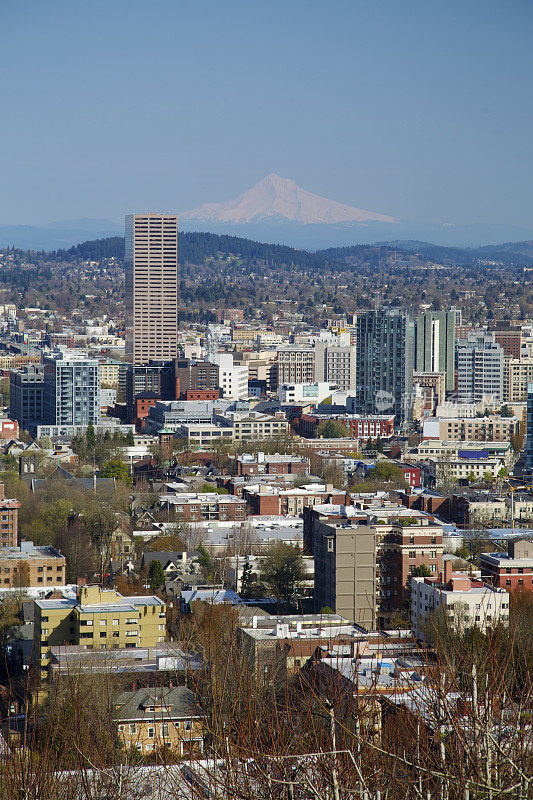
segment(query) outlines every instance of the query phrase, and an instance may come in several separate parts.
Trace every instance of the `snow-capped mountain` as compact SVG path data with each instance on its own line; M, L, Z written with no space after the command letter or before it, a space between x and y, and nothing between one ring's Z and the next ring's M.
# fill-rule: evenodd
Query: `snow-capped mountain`
M218 203L205 203L193 210L182 214L183 218L205 222L227 223L236 225L273 220L285 220L302 224L326 224L378 222L391 223L397 221L389 216L361 209L330 200L304 190L293 181L274 174L270 174L234 200Z

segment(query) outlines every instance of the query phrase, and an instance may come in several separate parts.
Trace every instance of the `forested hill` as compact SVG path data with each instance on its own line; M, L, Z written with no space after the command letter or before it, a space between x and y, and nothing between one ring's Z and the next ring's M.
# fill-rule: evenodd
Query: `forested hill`
M204 264L207 259L217 259L221 257L234 256L249 264L261 264L272 267L291 266L303 269L330 269L335 266L335 261L321 254L317 254L283 245L262 243L243 238L226 235L219 235L203 232L184 232L179 234L179 261L183 264ZM124 237L110 237L109 238L87 241L65 250L43 255L55 260L97 260L114 257L120 260L124 259Z

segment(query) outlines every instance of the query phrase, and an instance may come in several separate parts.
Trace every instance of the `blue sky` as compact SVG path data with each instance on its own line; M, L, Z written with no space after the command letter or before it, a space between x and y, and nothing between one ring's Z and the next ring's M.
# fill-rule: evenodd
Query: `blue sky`
M183 211L204 202L230 199L270 172L292 178L309 191L408 221L531 225L533 162L533 3L529 0L327 0L53 0L0 3L0 89L1 113L0 224L37 223L82 217L119 219L127 210L149 208Z

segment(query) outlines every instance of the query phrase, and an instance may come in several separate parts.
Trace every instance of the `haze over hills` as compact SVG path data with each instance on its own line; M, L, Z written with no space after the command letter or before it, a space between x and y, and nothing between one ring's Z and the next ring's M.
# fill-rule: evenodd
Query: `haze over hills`
M394 218L333 201L307 191L298 186L295 182L272 173L258 182L250 189L233 200L219 203L204 203L196 209L182 215L183 219L240 224L265 221L270 219L285 220L302 224L335 224L349 222L395 222Z
M370 245L376 242L421 241L435 245L456 248L487 246L494 247L496 242L506 242L511 244L498 246L514 251L517 241L524 242L522 255L530 255L532 247L526 240L533 240L533 226L526 228L508 224L484 224L456 225L448 222L430 224L398 220L391 216L346 205L306 191L289 179L270 174L233 200L217 203L205 203L193 210L179 214L180 232L202 232L232 236L272 244L280 244L310 251L328 248ZM0 247L13 246L23 249L48 250L66 249L81 242L124 234L123 221L83 218L38 225L0 225Z

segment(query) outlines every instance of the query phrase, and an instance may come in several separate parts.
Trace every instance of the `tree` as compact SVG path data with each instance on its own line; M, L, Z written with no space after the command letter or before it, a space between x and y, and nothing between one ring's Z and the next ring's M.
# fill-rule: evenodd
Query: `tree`
M298 548L283 542L276 542L269 546L261 564L260 577L274 597L286 603L291 603L295 598L302 582L306 576L302 554Z
M415 568L412 574L413 577L432 577L433 575L430 570L425 564L421 564Z
M508 418L509 417L513 417L514 415L512 409L506 404L504 404L500 410L500 416Z
M398 465L385 461L379 461L371 471L370 476L373 480L380 480L388 482L403 483L404 481L404 474L402 470Z
M382 439L378 436L375 442L375 448L377 452L382 453L383 453L383 448L384 450Z
M198 559L200 569L204 578L208 579L212 577L214 567L212 558L203 545L199 544L196 548L200 555Z
M337 420L331 419L332 420L327 420L320 423L317 430L317 434L318 438L346 438L351 437L351 433L347 426Z
M126 444L129 446L134 446L135 444L134 434L132 430L130 429L126 437Z
M148 582L152 591L155 591L164 585L166 578L162 563L157 559L155 559L150 562L148 574Z
M239 594L243 599L259 599L264 593L263 588L258 579L258 576L253 571L250 563L246 562L243 569Z
M512 434L510 438L510 443L515 455L518 455L522 450L524 446L524 432L522 424L520 424L519 430L516 434Z
M124 462L118 459L114 459L105 463L101 468L99 472L99 476L105 478L114 478L125 483L130 484L132 480L128 467Z
M96 444L96 436L93 424L90 422L87 427L86 434L86 444L89 449L94 449Z

